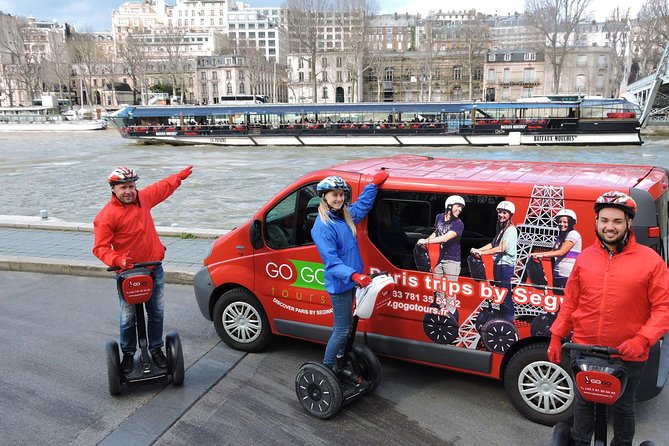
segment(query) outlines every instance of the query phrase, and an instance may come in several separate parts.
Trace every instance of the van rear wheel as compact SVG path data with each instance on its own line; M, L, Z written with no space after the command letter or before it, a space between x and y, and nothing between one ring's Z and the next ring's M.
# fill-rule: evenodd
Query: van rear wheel
M228 346L237 350L255 352L263 350L268 344L271 338L271 328L266 314L262 306L255 296L247 290L242 288L235 288L224 293L214 306L213 317L214 325L218 335Z
M573 413L574 393L574 384L570 374L565 367L549 362L547 356L547 343L535 343L521 349L512 356L504 372L504 386L510 400L516 409L527 418L535 422L546 425L553 425L558 422L569 420Z

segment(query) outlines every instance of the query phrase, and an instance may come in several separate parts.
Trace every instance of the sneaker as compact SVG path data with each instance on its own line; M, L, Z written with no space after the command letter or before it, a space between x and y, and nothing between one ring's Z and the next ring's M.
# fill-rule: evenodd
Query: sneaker
M132 372L134 363L134 353L131 353L127 352L123 354L123 358L121 362L121 372L125 374Z
M152 359L156 366L163 369L168 367L168 363L167 359L160 348L154 350L151 354Z

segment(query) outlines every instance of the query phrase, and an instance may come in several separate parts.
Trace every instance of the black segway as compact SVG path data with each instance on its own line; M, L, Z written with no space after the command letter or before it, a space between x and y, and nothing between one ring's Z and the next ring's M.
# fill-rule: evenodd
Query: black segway
M144 308L144 304L151 297L153 290L153 271L147 267L160 265L162 262L147 262L135 264L134 268L120 272L117 277L117 284L118 290L127 303L135 306L137 338L140 354L134 358L133 370L129 373L122 373L120 365L120 351L118 343L114 340L107 341L106 346L109 393L113 396L121 394L122 385L147 384L159 382L164 383L170 381L177 386L184 383L184 364L182 348L179 336L175 331L169 333L165 339L165 346L167 354L168 365L166 369L159 368L152 360L148 350L147 333ZM113 267L107 271L115 271L121 268Z
M563 351L568 352L572 350L581 351L581 357L574 359L571 363L576 389L585 400L595 404L594 446L607 446L607 406L614 404L625 390L628 376L627 370L622 362L614 360L610 357L619 353L615 348L600 346L575 344L570 342L563 344ZM567 423L561 422L555 425L552 431L551 446L567 446L571 444L571 428ZM654 441L643 441L639 446L655 446Z
M295 389L297 397L304 409L311 415L317 418L324 419L330 418L338 413L343 404L347 404L361 396L373 392L380 385L381 368L378 358L366 345L354 343L359 318L366 319L370 317L374 309L378 295L388 300L395 285L392 279L385 271L372 276L372 283L366 287L358 289L356 293L356 305L350 330L347 337L344 354L345 365L338 367L336 372L321 363L309 362L302 365L295 379Z

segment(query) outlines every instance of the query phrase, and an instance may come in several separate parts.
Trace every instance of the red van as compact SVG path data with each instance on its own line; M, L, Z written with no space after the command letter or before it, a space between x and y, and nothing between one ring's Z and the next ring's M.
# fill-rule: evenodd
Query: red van
M391 157L356 160L305 175L278 193L246 223L215 241L194 281L195 295L202 315L213 322L221 339L236 350L257 351L267 346L272 333L325 343L329 337L333 323L328 293L324 289L323 264L309 233L318 208L317 183L326 176L339 175L351 186L353 201L380 168L389 169L390 177L380 188L372 212L358 225L358 237L366 272L389 271L398 284L390 300L377 308L372 318L359 322L358 338L378 354L456 371L501 379L513 405L527 418L546 425L565 420L571 415L574 392L568 365L560 366L548 362L546 354L550 325L559 309L563 289L554 285L550 260L531 261L531 253L550 250L559 231L554 216L565 207L575 212L583 248L595 242L593 202L607 190L621 190L635 198L639 208L633 226L638 241L655 249L666 259L669 229L668 174L664 168L644 166L486 160L441 159L421 156L400 155ZM493 283L491 256L484 256L484 268L475 275L467 260L470 250L490 243L496 232L496 205L505 200L516 205L512 220L517 229L517 256L512 283L515 316L513 322L495 317L494 308L504 290ZM445 199L456 193L467 202L460 216L465 228L461 240L461 274L456 282L437 277L420 266L414 255L416 241L433 233L436 214L444 212ZM638 396L641 401L656 396L665 384L669 345L661 341L653 347ZM438 252L429 252L433 264ZM445 306L443 296L449 296Z

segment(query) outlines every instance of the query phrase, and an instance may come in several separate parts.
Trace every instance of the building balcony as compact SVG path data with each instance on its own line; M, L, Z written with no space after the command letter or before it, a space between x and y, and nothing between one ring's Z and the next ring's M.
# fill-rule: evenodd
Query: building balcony
M496 82L496 84L503 87L512 86L534 87L540 85L540 82L535 80L533 81L529 81L521 80L519 81L515 80L511 80L509 81L500 81Z

